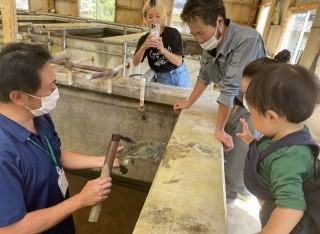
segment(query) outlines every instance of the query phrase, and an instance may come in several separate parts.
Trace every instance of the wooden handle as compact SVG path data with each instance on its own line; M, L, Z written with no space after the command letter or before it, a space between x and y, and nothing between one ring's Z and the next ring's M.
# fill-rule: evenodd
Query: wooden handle
M110 176L110 173L112 169L113 164L116 154L120 139L120 135L116 134L113 134L110 142L109 143L105 160L104 164L101 170L100 178L102 178ZM102 204L102 203L98 204L97 204L92 207L91 210L88 220L90 222L97 222L99 217Z
M102 204L103 203L100 203L93 206L92 206L88 220L90 222L97 222L99 217ZM106 163L102 168L100 178L102 178L110 176L110 172Z

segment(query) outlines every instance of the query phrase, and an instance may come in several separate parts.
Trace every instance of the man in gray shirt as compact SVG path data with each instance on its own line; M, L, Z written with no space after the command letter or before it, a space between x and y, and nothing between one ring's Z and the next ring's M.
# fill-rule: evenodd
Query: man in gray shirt
M222 142L224 149L226 190L227 203L230 207L234 206L234 202L238 195L238 193L245 197L249 197L251 195L244 186L243 177L243 168L248 146L242 142L242 140L236 137L236 133L242 132L242 126L239 121L239 118L244 118L247 122L251 131L254 132L251 124L250 113L242 106L242 94L240 90L243 68L252 61L266 56L264 43L259 33L250 27L237 25L226 18L225 8L223 2L219 0L187 0L181 15L182 20L188 24L191 33L203 49L203 54L201 58L201 66L198 78L194 88L191 94L187 100L179 102L174 105L174 110L178 111L182 109L189 108L200 97L202 93L211 82L219 85L220 96L216 99L219 105L215 131L215 138Z

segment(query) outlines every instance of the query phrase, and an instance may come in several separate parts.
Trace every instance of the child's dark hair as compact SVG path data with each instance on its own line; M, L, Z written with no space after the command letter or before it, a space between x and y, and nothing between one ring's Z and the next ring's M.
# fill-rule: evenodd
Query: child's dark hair
M289 51L285 49L281 51L272 59L273 58L264 57L253 61L246 66L243 72L243 77L245 77L249 79L253 79L258 72L259 74L260 69L264 66L267 66L272 64L281 63L286 63L290 61L291 55L290 51Z
M295 123L299 123L310 117L319 99L320 90L319 81L317 77L304 68L298 65L283 64L279 63L280 64L274 64L263 67L261 69L254 79L249 84L246 94L246 99L248 104L256 109L260 114L264 115L269 110L273 110L281 117L286 117L289 122Z

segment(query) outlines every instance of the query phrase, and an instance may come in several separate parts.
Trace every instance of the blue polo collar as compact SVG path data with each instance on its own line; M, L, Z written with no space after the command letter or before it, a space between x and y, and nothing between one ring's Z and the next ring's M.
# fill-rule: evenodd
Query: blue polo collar
M8 133L22 143L28 140L28 139L32 134L32 132L31 132L16 122L5 116L1 114L0 115L0 128L7 132ZM35 125L38 131L38 132L40 136L43 129L43 121L41 121L41 117L35 117L34 120Z

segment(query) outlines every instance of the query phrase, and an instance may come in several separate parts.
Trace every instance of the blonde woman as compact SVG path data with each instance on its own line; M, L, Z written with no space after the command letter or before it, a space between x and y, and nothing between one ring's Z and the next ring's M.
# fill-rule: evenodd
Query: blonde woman
M136 51L133 60L133 64L136 66L140 64L147 57L149 66L155 71L157 78L157 82L165 84L190 88L191 87L189 75L185 64L183 60L184 54L182 39L180 34L177 29L167 26L167 18L165 6L160 0L152 0L146 2L142 10L144 23L147 27L151 27L151 24L160 24L160 34L158 37L148 33L144 35L139 39Z

